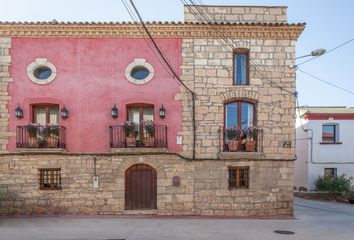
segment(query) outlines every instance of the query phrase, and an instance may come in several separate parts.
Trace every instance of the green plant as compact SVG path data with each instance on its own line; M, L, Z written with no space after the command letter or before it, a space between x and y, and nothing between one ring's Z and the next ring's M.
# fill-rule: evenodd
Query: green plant
M28 132L31 137L35 137L37 134L39 128L39 124L31 123L32 124L28 124L26 127L26 128Z
M238 127L234 126L233 127L226 129L226 133L228 141L229 140L237 140L241 131L240 130Z
M136 136L137 132L136 131L136 124L130 121L126 121L124 124L124 129L127 136L132 136L132 135Z
M59 137L60 132L59 130L59 126L57 125L46 125L43 130L43 132L42 132L44 136L51 137Z
M248 141L252 141L257 138L257 135L260 130L261 129L253 126L251 126L243 129L242 130L242 136L244 140Z
M319 176L317 180L315 182L316 190L319 191L327 191L335 197L339 194L343 195L347 195L351 190L351 186L350 182L352 178L348 178L343 174L344 175L336 176Z
M153 137L155 132L155 127L153 121L144 121L142 122L145 132L146 130L147 135L151 137Z

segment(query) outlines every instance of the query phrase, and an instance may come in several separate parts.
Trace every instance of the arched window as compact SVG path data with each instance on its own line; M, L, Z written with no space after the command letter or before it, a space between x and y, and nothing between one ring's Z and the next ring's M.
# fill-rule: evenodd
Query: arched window
M240 129L244 129L248 127L255 126L255 107L254 103L246 101L240 101L230 102L225 105L225 128L230 128L234 126L238 127Z
M258 134L258 130L259 129L255 128L256 123L255 108L255 103L250 101L242 100L237 101L229 102L225 104L225 124L224 137L225 141L224 150L229 151L257 151L257 146L256 148Z

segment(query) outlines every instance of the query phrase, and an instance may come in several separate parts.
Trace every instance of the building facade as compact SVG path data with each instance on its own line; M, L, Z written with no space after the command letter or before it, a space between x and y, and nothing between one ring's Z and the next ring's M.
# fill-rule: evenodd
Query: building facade
M1 199L0 212L4 214L64 213L110 214L209 215L248 216L292 215L293 166L295 157L295 98L295 74L294 65L296 40L304 29L304 24L287 24L286 7L245 7L185 6L185 23L147 23L147 27L161 51L167 59L177 78L152 46L149 39L139 23L0 23L1 126L0 187L6 197ZM200 19L204 10L213 21L208 24Z
M296 138L296 151L297 159L295 163L295 187L299 188L303 187L309 190L315 190L315 181L320 176L339 176L344 174L347 178L354 177L354 165L353 144L351 140L353 136L354 122L354 108L344 107L322 106L324 107L300 107L300 114L297 119ZM354 183L352 180L352 187Z

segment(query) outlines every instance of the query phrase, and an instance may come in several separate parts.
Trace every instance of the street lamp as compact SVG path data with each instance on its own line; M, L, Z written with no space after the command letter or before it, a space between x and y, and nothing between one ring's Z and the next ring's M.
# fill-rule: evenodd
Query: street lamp
M322 55L326 53L326 49L321 48L319 49L313 50L310 54L298 57L295 59L298 59L311 56L317 57Z

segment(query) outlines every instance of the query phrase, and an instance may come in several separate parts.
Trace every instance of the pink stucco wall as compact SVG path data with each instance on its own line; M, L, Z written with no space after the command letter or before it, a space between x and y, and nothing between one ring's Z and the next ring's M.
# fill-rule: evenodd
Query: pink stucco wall
M126 104L143 103L154 104L155 123L168 126L168 150L173 151L181 151L183 146L175 144L177 132L181 130L181 124L182 118L180 101L174 100L175 94L179 92L179 85L163 67L144 39L90 39L68 38L13 38L11 52L12 63L10 69L10 74L14 81L9 84L9 93L12 98L7 106L11 115L9 129L14 132L17 125L24 125L32 121L30 109L30 104L41 103L56 103L67 108L70 114L67 120L60 119L60 125L67 127L67 135L66 139L68 152L110 152L108 126L122 123L127 120L127 113ZM52 82L45 85L39 85L32 82L27 76L26 67L37 58L46 58L57 67L57 78ZM125 76L125 68L132 62L134 58L144 58L154 67L155 73L153 78L148 84L138 85L129 82ZM157 39L158 44L166 55L176 70L180 72L181 56L181 39ZM14 117L14 109L19 105L24 109L24 118L19 120ZM113 120L111 116L111 108L115 102L119 110L119 117ZM158 112L162 103L166 109L166 119L160 120ZM10 151L16 151L16 137L11 137L8 147Z

